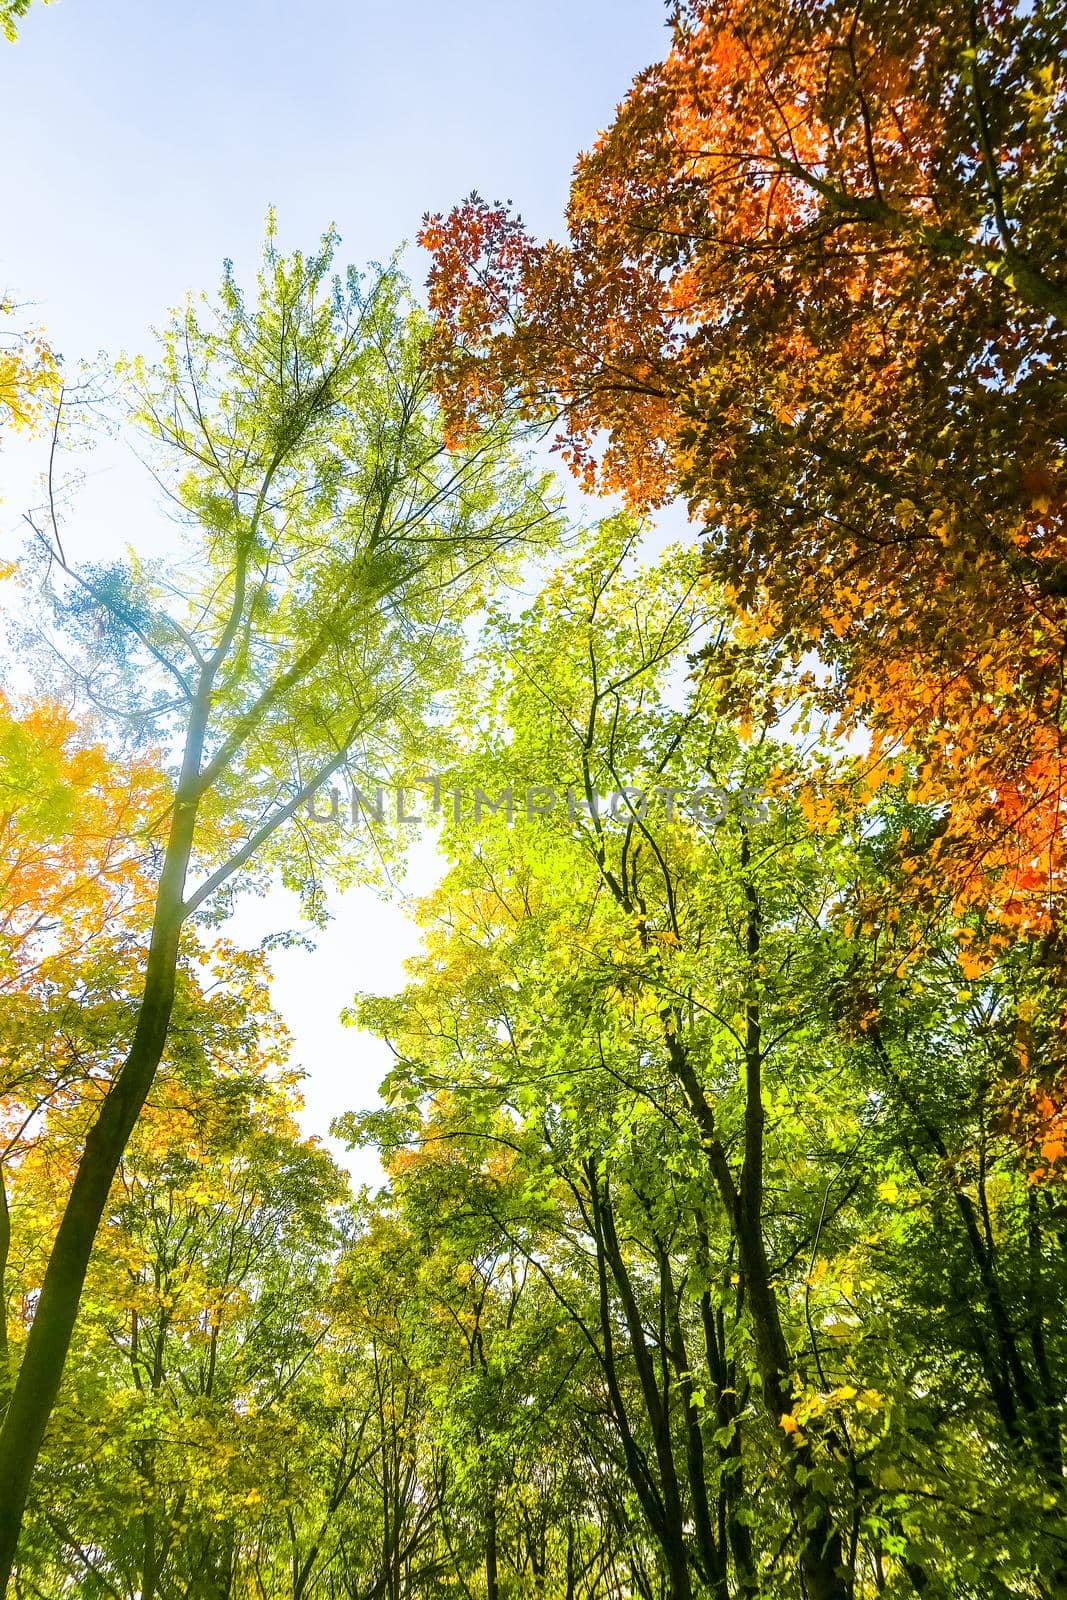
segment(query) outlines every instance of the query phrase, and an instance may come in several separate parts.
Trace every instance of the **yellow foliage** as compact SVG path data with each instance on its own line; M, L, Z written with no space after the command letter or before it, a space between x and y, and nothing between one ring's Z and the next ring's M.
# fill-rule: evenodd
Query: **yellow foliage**
M56 357L38 331L14 330L0 322L0 429L5 427L16 431L32 428L39 419L42 406L57 397L60 389L60 376ZM14 309L9 302L0 302L0 318L9 323Z

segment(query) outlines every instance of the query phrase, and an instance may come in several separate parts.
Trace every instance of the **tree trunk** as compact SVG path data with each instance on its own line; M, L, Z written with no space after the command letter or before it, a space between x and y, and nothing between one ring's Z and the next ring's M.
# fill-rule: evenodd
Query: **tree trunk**
M10 1216L6 1190L6 1176L0 1163L0 1405L6 1403L11 1381L11 1375L9 1366L10 1356L7 1328L7 1267L10 1250Z
M486 1584L487 1600L499 1600L497 1532L497 1520L495 1496L491 1495L489 1501L487 1520L485 1556Z
M203 717L196 717L188 739L158 891L144 988L130 1051L88 1135L47 1266L23 1357L0 1434L0 1600L7 1594L32 1474L59 1388L93 1246L118 1166L150 1088L166 1043L173 1004L180 932L184 916L183 897L197 814L196 780L203 740Z
M850 1600L851 1587L845 1570L841 1537L824 1496L811 1486L810 1477L814 1462L809 1446L796 1446L780 1427L781 1417L791 1411L790 1356L782 1325L763 1232L763 1147L765 1115L762 1099L763 1045L757 974L761 945L760 906L749 872L750 850L745 832L740 857L743 892L746 900L745 941L753 981L745 1011L744 1068L745 1079L744 1154L740 1179L736 1184L718 1133L717 1123L676 1025L668 1025L666 1040L669 1058L701 1133L710 1171L734 1233L766 1413L780 1439L788 1476L789 1496L800 1534L799 1562L806 1600Z
M684 1528L684 1509L675 1461L667 1385L661 1393L641 1322L640 1313L616 1231L607 1178L599 1175L593 1161L588 1166L593 1217L597 1232L597 1247L603 1249L618 1291L629 1336L630 1346L651 1430L661 1494L661 1515L653 1528L659 1538L668 1575L670 1600L692 1600L692 1584Z
M681 1309L666 1246L658 1243L660 1280L671 1357L682 1402L686 1455L692 1514L704 1580L717 1600L730 1600L725 1540L720 1545L713 1525L707 1483L704 1445L699 1411L693 1401L694 1384L681 1319Z

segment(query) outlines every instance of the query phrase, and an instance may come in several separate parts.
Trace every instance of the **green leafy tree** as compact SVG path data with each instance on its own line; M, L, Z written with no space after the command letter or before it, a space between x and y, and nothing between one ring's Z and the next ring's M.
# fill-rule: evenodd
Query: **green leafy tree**
M669 556L659 572L633 571L632 537L616 522L555 580L523 619L498 618L487 653L491 685L466 786L572 779L572 803L507 831L500 817L467 818L450 833L454 868L423 910L427 945L413 986L397 999L364 1001L357 1014L394 1044L389 1110L367 1123L390 1148L452 1148L461 1219L476 1211L543 1278L593 1357L583 1379L611 1422L598 1453L621 1455L671 1600L701 1593L1024 1593L1034 1571L1054 1587L1062 1581L1064 1513L1060 1464L1064 1354L1052 1310L1063 1270L1053 1207L1036 1197L1003 1091L1020 1025L1055 1003L1039 962L1008 961L966 987L959 962L981 930L902 906L897 849L921 850L937 821L900 795L854 822L794 803L801 751L764 733L745 744L716 709L702 672L687 688L679 668L719 640L717 617L692 558ZM625 789L688 791L713 780L727 796L716 817L676 801L672 822ZM588 805L608 788L618 804ZM496 1172L485 1148L508 1157Z
M291 1085L279 1071L286 1043L268 1009L260 965L238 951L225 951L176 1016L170 1051L114 1185L90 1272L75 1344L46 1445L48 1470L39 1483L20 1560L19 1582L59 1588L67 1570L95 1591L154 1598L200 1585L213 1594L236 1557L248 1524L267 1497L286 1498L287 1396L318 1346L331 1267L332 1211L344 1193L343 1180L323 1151L297 1133ZM20 1171L15 1205L47 1220L63 1205L65 1165L56 1157L68 1146L73 1160L84 1131L84 1115L53 1120L49 1136Z
M458 674L462 620L477 603L501 555L554 523L544 495L514 467L506 428L486 434L457 456L446 453L423 367L424 326L393 269L332 276L333 235L312 255L281 256L270 233L253 297L248 300L228 271L216 303L187 304L163 333L157 360L127 366L132 416L185 525L184 550L163 570L139 562L83 572L66 559L51 518L37 532L48 581L54 580L62 653L82 670L96 700L176 753L172 802L165 820L148 955L126 1053L85 1141L51 1255L0 1438L0 1589L10 1573L29 1480L58 1388L91 1250L120 1160L152 1084L170 1029L182 928L254 864L276 865L314 901L332 846L315 847L298 814L315 791L358 758L382 763L431 741L434 692Z

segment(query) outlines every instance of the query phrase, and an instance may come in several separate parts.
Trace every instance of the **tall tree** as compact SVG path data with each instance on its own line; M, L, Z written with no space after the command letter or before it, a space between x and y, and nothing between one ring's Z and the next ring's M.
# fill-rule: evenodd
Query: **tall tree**
M187 531L185 558L159 573L140 563L80 572L57 542L54 518L37 530L47 579L56 580L65 659L81 656L94 699L178 753L157 883L143 987L129 1036L128 1052L89 1131L58 1230L0 1437L0 1592L9 1578L30 1477L57 1392L93 1242L119 1162L154 1079L170 1028L182 927L253 863L276 863L314 898L323 861L297 817L308 798L356 757L386 762L429 742L433 691L457 675L463 617L475 605L501 553L553 525L553 510L511 461L507 428L491 428L457 456L446 453L423 362L424 327L394 270L331 276L336 239L328 234L317 253L283 257L270 234L251 301L227 271L216 304L187 304L164 333L157 361L128 366L132 411Z
M533 925L559 931L558 976L550 954L536 985L550 1012L542 1033L554 1094L568 1093L566 1061L574 1067L569 1179L600 1270L597 1349L610 1385L616 1339L627 1347L637 1376L637 1399L612 1398L637 1491L660 1548L672 1600L690 1600L697 1579L722 1592L729 1558L712 1525L700 1423L693 1412L690 1457L673 1437L690 1372L666 1243L676 1232L671 1196L655 1196L649 1250L671 1335L649 1333L639 1282L649 1267L628 1262L616 1185L618 1152L634 1139L635 1099L665 1100L702 1154L697 1184L724 1229L742 1282L756 1377L777 1443L799 1536L797 1554L810 1594L845 1595L843 1540L807 1440L797 1446L778 1425L792 1410L792 1378L799 1356L790 1346L763 1195L770 1157L765 1140L764 1078L771 1036L782 1050L797 1024L774 1010L772 928L786 917L775 867L796 848L788 833L751 844L749 802L739 788L738 755L731 730L716 724L705 692L674 711L666 688L668 672L715 635L715 613L698 582L697 564L675 554L658 576L622 573L633 556L634 531L611 521L572 569L549 585L533 614L514 629L502 623L507 737L481 782L493 793L502 769L517 777L551 773L570 794L535 845L542 864L529 883L483 840L465 870L486 888L473 894L498 938L528 894L534 897ZM718 836L709 810L693 834L680 815L667 824L663 811L688 780L692 788L720 781L732 823ZM504 1030L503 1056L541 1055L530 1025L504 1014L479 1028L484 1039ZM697 1025L686 957L698 951L715 967L719 1004L701 1000ZM599 1060L623 1078L622 1102L597 1092ZM446 995L459 974L440 968ZM739 1106L726 1089L741 1074ZM726 1421L720 1443L728 1451L734 1429ZM636 1413L648 1443L632 1438ZM610 806L597 799L606 789L618 791ZM460 1059L472 1048L462 1028ZM510 1007L506 983L499 1004Z
M19 1558L19 1583L58 1586L66 1569L83 1569L83 1582L149 1600L191 1585L211 1594L266 1504L287 1499L292 1417L286 1401L323 1337L323 1313L335 1245L332 1212L345 1190L326 1153L296 1131L292 1087L283 1071L285 1038L267 1006L264 959L225 946L180 970L170 1049L112 1189L91 1267L72 1354L46 1445L47 1459ZM48 1130L19 1165L13 1186L13 1212L19 1225L21 1305L28 1308L94 1103L85 1101L50 1115Z
M418 1150L428 1211L462 1232L476 1215L546 1283L591 1356L580 1381L606 1425L597 1458L620 1455L668 1593L889 1594L1024 1591L1031 1573L1062 1586L1065 1519L1062 1472L1064 1346L1053 1308L1064 1269L1054 1197L1035 1194L1030 1164L1010 1135L1001 1080L1008 1051L1056 1001L1035 952L1020 946L971 987L960 984L959 954L980 931L908 903L897 861L904 834L916 850L936 820L898 789L861 816L806 817L781 777L802 762L794 742L741 741L699 673L684 692L679 666L718 637L718 612L698 582L697 552L634 573L623 529L609 525L523 618L498 620L487 656L488 703L476 712L466 793L552 777L561 798L539 818L467 817L451 834L455 866L425 908L426 951L401 997L364 1003L359 1017L390 1039L399 1059L385 1087L392 1107L370 1123L388 1146ZM750 789L770 794L764 815Z

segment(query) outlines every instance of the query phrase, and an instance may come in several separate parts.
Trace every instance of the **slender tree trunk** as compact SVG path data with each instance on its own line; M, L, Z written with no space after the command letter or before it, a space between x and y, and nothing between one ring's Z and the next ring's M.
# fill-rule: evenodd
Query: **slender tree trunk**
M600 1221L598 1179L595 1160L585 1164L590 1194L590 1206L587 1211L578 1196L585 1220L594 1241L598 1284L598 1312L603 1342L602 1366L612 1411L619 1433L628 1475L637 1495L649 1527L657 1540L662 1541L665 1522L665 1515L662 1496L654 1480L645 1455L634 1436L621 1387L615 1356L615 1346L607 1275L608 1271L603 1231Z
M659 1262L661 1292L665 1306L670 1350L682 1403L685 1434L686 1458L693 1520L705 1581L717 1600L730 1600L725 1541L719 1543L712 1520L706 1473L705 1452L699 1411L693 1401L694 1384L681 1319L681 1310L666 1247L659 1245Z
M666 1040L671 1067L682 1086L701 1132L711 1175L735 1234L765 1411L780 1439L788 1475L789 1494L800 1533L799 1561L806 1600L850 1600L851 1586L845 1568L841 1536L824 1496L811 1487L810 1476L815 1463L808 1445L796 1446L780 1428L780 1418L791 1411L791 1359L782 1324L763 1232L763 1149L765 1114L762 1099L763 1048L759 996L756 978L761 945L760 911L757 893L749 875L750 851L745 833L741 853L742 888L747 904L745 938L753 985L746 1003L744 1152L740 1181L736 1183L719 1136L714 1112L705 1095L675 1021L669 1021Z
M745 1069L745 1150L738 1195L738 1245L765 1398L776 1426L783 1415L791 1410L789 1382L791 1362L770 1270L763 1230L763 1173L765 1112L762 1100L763 1039L758 991L754 985L746 1006ZM790 1462L791 1493L801 1530L800 1565L808 1600L849 1600L851 1587L845 1573L841 1537L823 1497L812 1490L807 1479L814 1465L806 1446L796 1447L783 1435ZM741 864L747 908L746 949L754 979L761 949L761 926L758 896L748 872L750 860L748 832L742 838Z
M497 1529L497 1517L495 1496L491 1495L489 1501L487 1520L485 1556L486 1584L487 1600L499 1600Z
M742 1424L735 1364L724 1357L727 1345L723 1315L713 1307L710 1294L705 1290L700 1303L706 1360L714 1391L717 1428L728 1432L728 1441L720 1447L720 1458L724 1469L721 1473L719 1497L720 1549L728 1546L733 1556L735 1577L738 1593L743 1596L757 1593L759 1584L750 1529L747 1524L738 1520L738 1512L745 1506L744 1465L741 1434ZM706 1241L702 1240L706 1258Z
M751 847L747 829L742 829L740 857L741 887L746 905L745 944L749 965L749 995L746 1003L744 1156L740 1179L737 1183L719 1135L715 1116L689 1056L678 1011L666 1006L662 1012L669 1063L684 1092L701 1133L710 1172L736 1239L766 1410L776 1432L780 1433L788 1477L790 1498L801 1535L800 1564L806 1600L851 1600L852 1585L844 1568L842 1539L824 1497L810 1486L810 1476L814 1463L807 1446L795 1446L780 1429L780 1417L791 1410L790 1375L792 1369L763 1236L763 1138L765 1118L761 1082L763 1058L758 972L762 935L758 894L751 875ZM601 873L616 901L628 912L633 909L623 886L605 869L601 858Z
M0 1164L0 1405L6 1403L11 1381L11 1375L9 1366L10 1354L7 1329L7 1268L10 1250L10 1215L6 1189L6 1177Z
M159 1567L154 1515L150 1511L142 1517L143 1551L142 1560L142 1583L140 1600L156 1600Z
M157 898L143 994L130 1051L88 1135L47 1266L23 1357L0 1434L0 1600L7 1594L32 1473L56 1398L71 1340L92 1249L122 1155L150 1089L166 1043L174 997L185 884L197 815L196 783L203 743L204 708L198 705L190 729Z
M594 1162L589 1165L593 1214L607 1260L619 1293L633 1357L650 1426L661 1491L662 1514L657 1529L669 1578L670 1600L692 1600L692 1582L684 1532L684 1507L675 1463L668 1390L661 1392L640 1319L640 1313L617 1235L607 1181L597 1173Z

